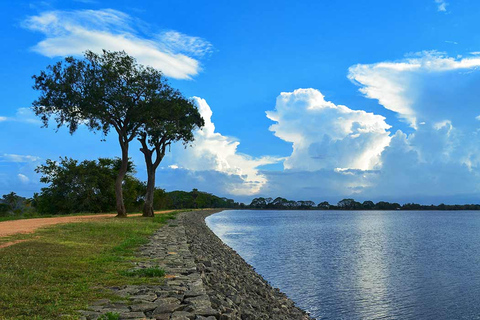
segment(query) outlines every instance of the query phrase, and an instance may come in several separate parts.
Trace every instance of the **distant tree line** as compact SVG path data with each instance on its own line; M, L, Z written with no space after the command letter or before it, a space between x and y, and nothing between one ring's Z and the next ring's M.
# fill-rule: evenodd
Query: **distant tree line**
M122 158L100 158L96 160L85 160L81 161L65 157L55 161L48 158L44 164L37 167L35 171L41 175L40 182L46 184L39 193L35 193L32 198L24 198L12 192L4 195L0 198L0 217L70 214L75 213L103 213L116 211L115 186L119 168L122 164ZM274 198L257 197L248 205L236 202L232 199L221 197L194 189L190 191L175 191L167 192L163 189L154 187L153 210L219 208L244 209L306 210L480 210L480 205L476 204L456 205L423 205L412 203L401 204L382 201L375 203L371 201L358 202L351 198L343 199L334 205L324 201L317 204L309 200L295 201L280 197ZM123 198L126 209L132 212L139 212L143 210L146 199L147 182L141 181L135 177L135 165L130 159L127 164L127 169L122 186Z
M434 205L424 205L413 203L408 203L401 205L395 202L393 203L382 201L375 203L371 201L358 202L350 198L342 199L335 205L325 201L321 202L317 204L312 201L298 201L290 200L280 197L274 199L269 197L267 198L260 197L252 200L252 202L245 208L254 209L264 209L287 210L480 210L480 204L448 205L444 204Z

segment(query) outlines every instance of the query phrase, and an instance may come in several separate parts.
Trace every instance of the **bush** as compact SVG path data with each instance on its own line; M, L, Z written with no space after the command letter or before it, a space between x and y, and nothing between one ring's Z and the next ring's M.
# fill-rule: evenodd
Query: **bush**
M49 185L41 190L40 194L35 197L35 204L40 214L65 214L83 212L110 212L115 210L115 181L121 161L120 159L99 158L98 160L85 160L81 162L66 157L60 158L59 162L48 159L45 164L37 167L36 172L43 174L40 181ZM145 192L145 185L133 176L134 170L134 164L130 162L123 188L125 205L128 210L140 210Z

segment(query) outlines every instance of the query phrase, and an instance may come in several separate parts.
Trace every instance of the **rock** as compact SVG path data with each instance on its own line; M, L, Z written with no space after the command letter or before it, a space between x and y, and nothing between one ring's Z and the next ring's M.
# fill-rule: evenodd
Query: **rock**
M252 319L305 320L311 319L306 313L294 306L293 302L277 289L273 288L246 263L237 253L227 246L206 226L204 218L215 211L195 211L179 214L175 222L159 229L151 238L150 242L140 248L139 253L141 260L135 263L134 269L157 267L164 269L167 275L162 285L129 285L110 288L115 294L128 298L129 302L113 303L106 299L99 300L91 304L90 310L81 312L86 320L96 319L105 312L114 312L120 314L120 319L193 320L248 320Z
M153 315L163 314L164 313L172 313L180 308L180 301L174 298L161 298L163 299L159 299L155 302L157 306L153 312Z
M171 316L170 320L191 320L195 318L195 315L189 312L181 311L175 311Z
M129 312L125 313L121 313L120 315L120 319L145 319L146 316L145 315L143 312Z
M131 311L135 312L140 311L140 312L153 311L157 306L157 304L153 303L138 303L140 304L135 304L130 306Z

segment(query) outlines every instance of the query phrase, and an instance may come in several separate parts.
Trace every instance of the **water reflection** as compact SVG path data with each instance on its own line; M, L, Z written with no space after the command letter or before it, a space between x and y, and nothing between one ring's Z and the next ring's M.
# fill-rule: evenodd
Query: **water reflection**
M319 319L477 319L480 312L480 212L387 212L257 211L226 211L207 218L207 224L223 241L233 248L263 276L275 286L279 287L303 308Z

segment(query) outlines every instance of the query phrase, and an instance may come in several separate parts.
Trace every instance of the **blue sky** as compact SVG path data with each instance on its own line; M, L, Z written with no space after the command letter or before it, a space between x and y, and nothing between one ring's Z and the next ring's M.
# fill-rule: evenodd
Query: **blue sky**
M1 1L0 6L0 23L2 34L0 85L2 91L0 103L0 194L12 191L28 197L42 188L33 169L46 160L66 156L81 159L118 156L120 149L112 135L101 143L102 136L81 129L71 137L65 130L44 129L28 109L38 94L32 89L31 76L67 55L79 56L87 49L125 50L140 62L161 69L174 86L195 99L208 125L196 134L195 148L186 149L176 145L164 160L157 176L157 185L168 190L196 188L248 202L256 196L281 196L298 200L337 201L344 197L405 202L438 203L480 202L480 139L477 135L480 125L480 67L479 2L464 0L380 1L144 1L76 1ZM137 165L138 177L145 180L145 171L138 145L131 146L131 156Z

